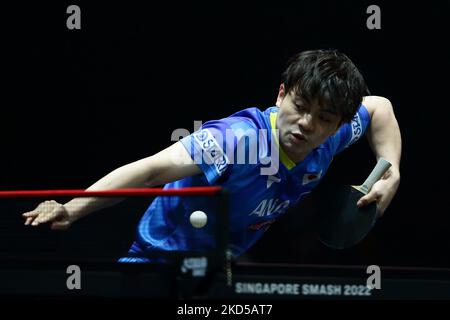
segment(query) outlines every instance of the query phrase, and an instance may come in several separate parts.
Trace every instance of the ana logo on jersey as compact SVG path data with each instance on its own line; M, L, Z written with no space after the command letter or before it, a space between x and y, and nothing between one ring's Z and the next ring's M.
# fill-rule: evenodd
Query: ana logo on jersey
M307 173L303 175L302 184L303 185L308 184L312 182L316 181L320 179L322 175L322 170L318 173Z
M290 201L288 200L284 200L286 201L278 202L281 200L277 199L265 199L261 201L261 203L248 215L256 215L260 217L262 217L272 215L276 213L281 213L287 209L289 205Z

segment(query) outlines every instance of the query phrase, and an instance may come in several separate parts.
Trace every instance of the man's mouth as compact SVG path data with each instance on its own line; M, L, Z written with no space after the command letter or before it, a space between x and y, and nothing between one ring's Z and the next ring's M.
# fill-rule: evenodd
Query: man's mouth
M291 133L291 135L293 138L295 142L303 142L307 141L306 137L302 134L300 133Z

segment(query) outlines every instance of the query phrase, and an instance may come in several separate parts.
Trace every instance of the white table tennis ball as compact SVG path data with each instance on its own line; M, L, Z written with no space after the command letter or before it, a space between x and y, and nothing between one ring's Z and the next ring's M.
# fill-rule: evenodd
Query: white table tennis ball
M190 223L196 228L201 228L205 226L207 222L207 215L202 211L194 211L190 216Z

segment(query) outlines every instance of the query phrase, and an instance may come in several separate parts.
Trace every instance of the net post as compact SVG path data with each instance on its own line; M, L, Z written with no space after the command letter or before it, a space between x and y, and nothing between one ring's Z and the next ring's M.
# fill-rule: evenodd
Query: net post
M229 203L230 199L228 191L223 188L218 192L218 223L216 227L218 236L218 253L224 269L226 277L227 286L232 286L232 268L231 270L232 255L231 250L229 246L229 235L230 231L229 216Z

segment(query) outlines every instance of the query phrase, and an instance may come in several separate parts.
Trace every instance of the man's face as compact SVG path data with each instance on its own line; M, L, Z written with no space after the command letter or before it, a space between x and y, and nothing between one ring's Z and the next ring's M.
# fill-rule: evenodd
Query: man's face
M301 161L315 148L324 142L330 136L336 132L341 122L341 116L335 113L332 108L320 107L316 100L309 103L299 95L294 95L293 91L285 94L283 83L280 87L276 104L279 108L277 119L277 129L279 129L279 138L281 147L291 160L297 163Z

